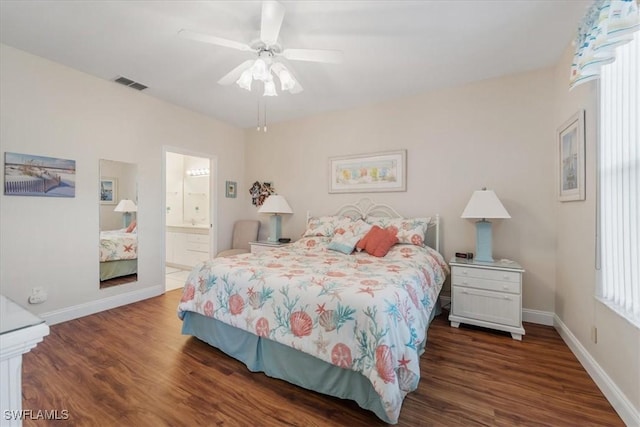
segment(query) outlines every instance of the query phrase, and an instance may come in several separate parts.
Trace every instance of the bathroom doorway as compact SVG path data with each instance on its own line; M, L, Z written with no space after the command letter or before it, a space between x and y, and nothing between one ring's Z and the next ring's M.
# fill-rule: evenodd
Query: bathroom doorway
M205 154L192 152L175 148L165 148L164 153L164 164L165 210L164 214L165 250L165 291L182 288L192 268L200 262L210 259L215 252L214 241L215 203L216 159Z

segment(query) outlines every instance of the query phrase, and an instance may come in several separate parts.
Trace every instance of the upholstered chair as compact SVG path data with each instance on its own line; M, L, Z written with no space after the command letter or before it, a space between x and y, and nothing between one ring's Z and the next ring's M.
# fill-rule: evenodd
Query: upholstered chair
M221 251L217 255L217 257L229 256L244 253L250 252L250 248L249 241L257 241L260 225L260 221L256 220L237 220L234 224L231 249Z

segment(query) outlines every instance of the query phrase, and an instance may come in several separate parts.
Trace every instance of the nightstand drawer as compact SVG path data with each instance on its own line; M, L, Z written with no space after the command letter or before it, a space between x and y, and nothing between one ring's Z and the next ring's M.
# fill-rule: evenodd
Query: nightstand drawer
M452 278L452 285L457 286L461 286L492 291L505 292L513 294L520 294L521 290L520 281L514 282L495 280L473 277L467 277L456 275L454 269L454 274Z
M491 280L495 280L509 282L515 282L520 283L521 273L501 270L486 269L478 268L461 267L455 266L452 272L453 280L457 277L468 277Z
M520 295L501 293L457 286L452 286L452 314L455 316L480 320L488 322L512 326L517 327L521 327L521 299Z

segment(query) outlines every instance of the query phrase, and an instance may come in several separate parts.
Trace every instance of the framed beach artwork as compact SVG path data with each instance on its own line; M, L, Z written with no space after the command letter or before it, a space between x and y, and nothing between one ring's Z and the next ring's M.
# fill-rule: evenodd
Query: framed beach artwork
M561 202L585 200L585 129L584 118L585 114L584 110L579 110L561 126L557 129L558 159L558 197Z
M367 154L333 157L329 158L329 193L381 192L406 191L406 150L393 151Z
M75 197L75 187L76 165L75 160L62 159L35 155L5 152L4 165L4 194L14 196L70 197Z
M100 180L100 204L114 204L118 201L117 194L117 178L101 177Z

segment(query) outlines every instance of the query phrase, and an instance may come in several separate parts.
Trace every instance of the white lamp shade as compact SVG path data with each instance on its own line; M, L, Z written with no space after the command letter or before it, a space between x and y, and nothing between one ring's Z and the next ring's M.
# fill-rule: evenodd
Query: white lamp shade
M252 69L252 73L253 79L258 80L265 81L269 78L270 74L266 63L262 58L258 58L255 62L251 69Z
M494 191L490 190L479 190L474 192L462 214L461 218L492 219L496 219L511 218L511 217L498 198Z
M239 78L236 82L240 87L246 90L251 91L251 85L253 80L252 73L252 69L250 68L243 72Z
M268 197L258 211L260 213L282 214L280 213L292 214L293 212L291 208L284 197L280 195L273 194Z
M122 199L118 204L114 210L116 212L137 212L137 207L135 203L131 200L127 199Z

